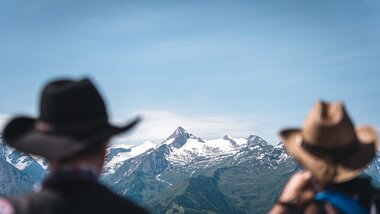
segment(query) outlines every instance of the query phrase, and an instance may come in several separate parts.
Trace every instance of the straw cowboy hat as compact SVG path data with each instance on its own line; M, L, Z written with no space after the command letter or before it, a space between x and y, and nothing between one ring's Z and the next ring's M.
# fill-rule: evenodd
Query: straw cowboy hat
M323 183L329 182L336 183L347 181L359 175L364 167L371 162L377 150L377 135L376 131L373 127L369 126L360 127L355 129L354 125L341 102L329 103L318 101L312 109L305 121L303 129L286 129L281 131L280 134L286 149L300 164L313 173L317 180Z
M112 136L129 130L137 124L140 120L138 117L123 126L115 126L109 123L105 104L101 96L93 84L89 79L83 79L78 81L70 80L58 80L48 83L42 92L40 103L40 114L38 118L19 116L10 120L3 130L3 139L9 145L21 151L41 156L51 160L63 160L89 148L95 144L106 143Z

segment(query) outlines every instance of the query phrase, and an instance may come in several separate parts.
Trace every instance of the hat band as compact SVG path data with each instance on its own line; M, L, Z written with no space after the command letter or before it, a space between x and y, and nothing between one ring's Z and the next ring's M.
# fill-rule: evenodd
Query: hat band
M353 140L355 141L352 141L348 144L347 145L331 149L328 149L321 146L313 145L304 141L301 142L301 145L305 150L318 156L329 157L333 162L337 162L342 160L350 156L356 152L359 146L357 140Z
M43 132L54 132L73 133L84 132L96 129L108 125L108 120L106 119L101 119L99 120L82 123L70 124L60 125L46 122L42 121L36 121L35 126L36 130Z

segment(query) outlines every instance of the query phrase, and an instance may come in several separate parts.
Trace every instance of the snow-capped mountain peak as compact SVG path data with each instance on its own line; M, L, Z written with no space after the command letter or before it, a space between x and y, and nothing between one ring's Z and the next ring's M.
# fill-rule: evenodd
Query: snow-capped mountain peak
M256 135L250 135L247 140L248 144L251 145L259 145L263 146L268 145L268 143L260 137Z
M175 164L186 165L196 160L196 159L203 160L203 164L204 163L208 162L205 160L209 160L214 163L217 159L223 158L222 159L235 154L243 147L247 146L247 139L241 138L233 138L227 135L222 138L214 139L204 140L186 132L187 134L185 139L182 134L180 137L175 138L175 140L170 140L174 138L169 138L163 143L169 145L171 149L170 153L166 156L171 163ZM185 131L179 128L174 133L178 131Z
M230 140L231 139L230 136L226 135L222 138L226 140Z
M184 128L180 127L179 127L175 130L174 134L181 135L188 135L189 134Z
M179 127L161 144L166 144L170 147L173 148L177 148L177 149L183 146L189 138L197 138L193 135L188 133L184 128L180 127Z
M180 138L190 138L191 136L192 135L188 133L184 128L180 127L178 127L167 139L167 140L171 139Z

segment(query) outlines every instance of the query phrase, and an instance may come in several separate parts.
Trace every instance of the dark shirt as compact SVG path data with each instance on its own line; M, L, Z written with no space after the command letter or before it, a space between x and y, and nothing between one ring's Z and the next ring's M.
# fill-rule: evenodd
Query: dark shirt
M147 213L145 210L131 202L113 193L107 188L98 182L97 178L92 176L90 172L72 172L70 173L58 173L47 178L44 183L41 191L20 196L10 197L7 199L11 203L16 214L83 214L87 213L98 214L121 214L132 213L143 214Z
M328 185L324 190L330 190L342 193L350 197L358 202L368 210L370 214L380 214L380 194L379 190L372 185L369 177L360 176L351 180L341 183L337 183ZM327 213L326 206L326 202L313 202L312 204L317 206L318 213L323 214ZM286 213L295 214L300 214L306 212L302 209L287 210L289 211ZM341 213L339 210L335 209L335 212L339 214Z
M343 193L351 197L357 201L362 205L368 210L371 210L371 208L374 204L375 197L377 197L379 191L375 188L372 186L370 178L360 176L354 179L350 180L346 182L333 184L327 186L326 189Z

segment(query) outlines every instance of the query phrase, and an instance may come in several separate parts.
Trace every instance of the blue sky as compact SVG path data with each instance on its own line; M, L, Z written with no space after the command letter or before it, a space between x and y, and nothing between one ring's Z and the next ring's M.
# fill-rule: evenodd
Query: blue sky
M380 128L380 71L380 2L371 0L356 1L352 0L328 1L294 0L272 1L253 0L222 1L189 1L179 0L175 1L69 0L37 0L32 3L25 0L0 0L0 66L1 70L0 87L0 119L17 114L37 115L39 93L43 84L48 80L59 77L81 78L88 75L95 81L105 96L113 120L124 121L136 113L145 116L144 123L123 141L136 142L150 139L158 142L169 135L177 126L181 126L196 135L207 138L221 137L225 134L246 138L249 134L257 134L272 143L278 143L277 131L281 128L289 126L301 126L308 112L317 99L344 101L357 124L368 123Z

